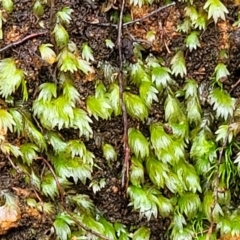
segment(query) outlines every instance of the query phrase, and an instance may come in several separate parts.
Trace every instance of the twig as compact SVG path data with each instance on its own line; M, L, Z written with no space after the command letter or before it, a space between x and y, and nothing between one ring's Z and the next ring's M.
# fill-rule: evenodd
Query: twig
M136 19L132 21L127 22L121 25L124 27L129 26L127 25L133 24L137 22L143 21L144 20L161 11L162 10L166 9L167 8L176 4L177 3L173 2L171 3L158 8L150 13L146 15L141 18Z
M240 78L239 78L236 83L235 82L232 86L231 84L231 90L228 92L231 93L240 83Z
M123 90L124 92L123 85L123 67L122 46L122 37L123 17L123 13L125 4L125 0L123 0L121 5L121 9L119 22L118 27L118 36L117 43L118 41L119 59L119 67L118 78L119 84L120 102L122 110L123 122L124 133L123 136L123 142L124 158L122 172L122 187L127 187L128 185L129 171L130 149L128 143L128 123L126 107L123 100Z
M146 15L141 18L136 19L125 23L122 23L122 27L127 27L127 26L135 23L138 22L142 21L146 19L163 10L176 4L177 3L173 2L171 3L158 8L150 13ZM119 24L107 23L96 23L86 22L86 23L99 26L108 27L113 27L118 28L119 26Z
M71 212L66 208L63 209L71 216L71 217L74 222L87 232L88 232L100 238L100 239L107 240L113 240L109 238L89 228L82 223L74 216L72 212Z
M229 129L226 135L222 146L219 153L219 157L217 163L217 168L215 176L215 180L214 193L214 199L213 203L211 207L210 218L210 226L207 233L206 238L206 240L209 240L213 230L214 224L214 218L213 213L217 203L218 199L218 195L219 179L219 170L222 160L223 152L227 144L227 142L229 135Z
M7 156L7 158L14 169L15 169L17 173L21 173L21 172L13 162L9 155L5 155Z
M219 156L217 162L217 168L215 176L214 193L213 191L214 196L214 200L212 206L211 205L210 220L210 226L207 232L206 239L207 240L209 240L213 231L214 223L214 215L213 217L214 210L216 206L218 200L218 196L219 180L220 179L219 172L220 166L222 162L222 158L223 156L224 150L226 147L228 140L230 132L230 131L229 127L225 137L222 145L219 152ZM235 106L238 104L239 101L240 100L236 101ZM232 121L232 117L229 122L231 123Z
M47 166L51 172L54 178L57 185L58 189L60 193L62 203L64 208L65 208L64 197L64 192L63 188L62 188L57 176L56 175L52 167L46 159L42 157L39 157L35 159L38 160L42 160Z
M35 37L37 37L43 35L47 33L47 31L42 32L36 33L31 34L20 40L13 43L9 44L6 46L0 49L0 52L2 52L10 48L21 44L26 41Z

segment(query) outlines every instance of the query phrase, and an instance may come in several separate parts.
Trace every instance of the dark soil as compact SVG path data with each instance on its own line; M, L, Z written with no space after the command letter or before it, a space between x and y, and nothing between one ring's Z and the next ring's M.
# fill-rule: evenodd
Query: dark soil
M122 118L118 117L108 121L95 121L92 125L94 132L94 139L89 140L86 144L89 150L95 154L97 163L100 168L94 170L93 179L106 178L106 187L95 195L86 187L81 185L77 186L78 192L90 195L95 204L108 220L112 222L118 221L129 227L149 226L151 230L151 240L157 240L166 239L165 234L169 224L169 220L159 218L148 222L144 219L139 219L139 214L128 207L129 201L121 190L122 150L122 137L123 133ZM44 31L39 26L39 21L43 21L48 33L25 42L0 53L0 58L12 57L18 61L18 65L27 72L26 78L30 94L29 106L35 97L38 86L43 82L52 80L52 69L40 60L38 46L42 43L47 43L51 42L52 23L49 22L50 16L50 7L39 20L32 14L32 1L20 0L15 0L15 9L3 27L4 33L4 40L0 42L0 48L17 41L30 34ZM231 74L223 83L224 87L235 97L239 97L240 85L232 88L239 78L240 70L240 49L229 35L236 30L232 28L232 24L237 18L238 6L229 1L224 3L230 11L228 21L216 25L212 22L201 35L201 47L192 52L186 51L186 59L189 78L194 78L203 86L208 86L210 78L219 59L219 50L229 45L229 55L227 66ZM71 23L68 30L71 39L80 47L86 41L93 50L96 68L100 61L108 61L114 65L118 65L118 55L116 49L112 50L106 47L105 39L111 39L115 44L117 40L117 29L113 27L107 27L95 25L88 23L98 20L99 23L108 23L111 15L115 10L113 9L106 13L100 13L102 1L80 0L55 0L54 12L60 9L64 6L68 6L74 10ZM50 229L52 225L51 219L46 215L29 214L24 200L26 196L19 190L31 188L24 183L24 176L15 172L6 158L1 154L0 159L0 189L9 189L19 197L22 211L22 217L19 227L0 237L1 240L32 240L49 239ZM164 39L159 37L152 47L145 45L146 55L150 52L162 58L169 64L175 48L184 48L184 36L176 32L176 25L183 17L183 6L177 3L175 7L167 9L159 13L159 17L154 16L138 25L130 26L128 32L136 39L144 38L145 29L157 28L157 21L162 19L163 26L165 30ZM112 144L118 152L118 161L110 168L102 157L102 153L99 147L99 140ZM94 81L81 76L76 79L76 85L81 95L83 103L88 94L94 94ZM149 8L141 12L137 7L132 9L134 17L139 17L164 4L159 3ZM132 61L132 42L127 40L123 50L126 59ZM162 118L161 107L157 103L150 114L151 118L158 120ZM74 138L76 132L62 132L62 136ZM101 79L103 74L97 73L94 78ZM141 130L148 135L148 130L140 125ZM124 38L130 39L128 33L124 31ZM129 126L136 126L135 122L130 120ZM203 98L209 93L203 91ZM114 7L119 7L117 2ZM181 85L181 79L177 82ZM167 51L166 44L170 51ZM130 11L129 6L126 11Z

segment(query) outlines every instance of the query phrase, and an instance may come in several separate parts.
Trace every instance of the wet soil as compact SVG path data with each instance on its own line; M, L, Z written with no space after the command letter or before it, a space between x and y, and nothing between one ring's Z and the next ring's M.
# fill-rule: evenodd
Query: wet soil
M86 142L87 148L95 154L97 163L100 168L96 168L93 174L93 179L106 178L106 187L94 195L86 186L77 186L81 193L89 194L97 207L110 222L118 221L129 227L148 226L151 230L151 240L167 239L165 235L170 220L159 218L148 222L144 219L139 219L139 214L133 211L128 205L128 201L121 190L122 150L122 141L123 129L121 116L108 121L93 121L94 138ZM15 0L15 11L7 17L8 21L3 26L4 40L0 41L0 48L17 41L32 33L37 33L47 30L46 34L29 40L0 53L0 59L11 57L17 60L18 65L26 72L26 79L29 89L29 107L36 96L36 90L41 83L52 79L52 69L42 61L39 56L38 46L43 43L48 43L52 41L51 33L54 21L50 22L50 7L46 8L45 14L39 19L32 14L33 1ZM233 2L229 1L224 3L230 11L227 21L216 24L210 22L206 31L202 32L200 38L202 46L195 51L185 51L188 73L188 77L196 79L199 84L207 89L210 78L219 59L219 50L229 48L227 66L231 74L223 83L224 87L235 97L239 97L240 85L234 86L240 77L240 49L230 36L235 30L232 26L233 22L237 20L237 13L240 7ZM117 66L118 62L117 48L112 50L106 47L105 39L111 39L116 45L117 39L117 28L113 26L100 26L91 23L109 23L111 16L120 7L118 2L106 13L101 11L104 1L78 0L55 0L54 13L66 5L74 10L71 23L68 29L70 39L80 47L86 41L93 50L95 61L93 65L97 67L100 61L108 61L113 65ZM185 36L180 34L176 30L177 25L183 18L184 6L177 2L175 6L167 9L139 24L135 24L124 30L125 45L123 44L123 53L126 60L132 61L132 47L133 41L142 42L146 55L150 53L163 58L167 65L169 65L175 49L183 49ZM18 196L21 207L21 220L17 228L10 230L7 234L0 236L0 240L32 240L49 239L50 229L52 225L51 218L36 212L30 212L26 205L26 195L31 194L31 187L25 183L24 176L16 172L4 155L0 155L0 189L8 189ZM89 80L84 76L76 77L76 85L81 95L82 102L90 94L94 93L94 79L103 77L98 73ZM102 153L99 147L99 140L113 145L118 154L118 161L110 168L102 157ZM160 2L150 7L139 8L126 6L125 12L131 14L134 19L145 15L164 3ZM156 30L157 36L151 47L146 42L145 36L147 30ZM151 118L158 120L162 118L161 106L156 105L150 114ZM63 131L61 135L74 137L76 133ZM129 126L136 126L136 122L130 119ZM139 127L148 134L145 128L140 123ZM203 97L209 93L203 91ZM40 24L44 25L45 29L40 28ZM182 78L177 82L181 84ZM198 5L202 5L201 0ZM159 28L161 22L162 29Z

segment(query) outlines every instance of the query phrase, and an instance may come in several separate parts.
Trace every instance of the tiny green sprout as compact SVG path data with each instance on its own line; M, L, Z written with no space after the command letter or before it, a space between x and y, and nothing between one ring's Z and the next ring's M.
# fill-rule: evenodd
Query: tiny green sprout
M117 234L118 239L125 240L129 240L129 232L127 230L126 226L118 222L114 222L114 227L116 231L116 236Z
M27 198L27 205L32 208L36 208L37 204L36 200L32 198Z
M109 167L113 166L112 165L112 162L117 160L117 154L115 150L112 145L108 144L103 144L102 149L104 157L107 161Z
M169 170L168 165L163 163L159 161L153 157L151 156L146 159L146 168L150 179L154 184L156 186L160 188L163 188L165 184L165 179L167 179L167 174L168 176Z
M109 103L108 99L104 97L100 98L96 98L95 96L89 96L87 99L87 109L89 114L92 115L98 120L98 116L99 117L103 119L110 119L112 111L111 105Z
M185 42L187 47L188 47L191 53L192 50L196 50L198 46L199 47L201 46L200 43L198 36L200 34L196 31L193 31L186 37Z
M117 116L120 114L121 114L120 97L119 90L119 86L117 84L113 83L112 83L109 88L109 102L114 112L114 115Z
M53 45L51 44L44 44L40 45L39 49L42 59L51 65L56 61L56 56L55 52L49 47L53 47Z
M57 237L61 240L66 240L70 238L71 232L70 226L75 224L75 223L70 216L64 213L58 214L53 224Z
M68 24L70 23L71 19L71 14L73 11L72 9L68 7L64 7L62 10L57 12L57 19L58 17L57 22L59 22L65 24L69 25Z
M205 11L207 8L208 10L208 18L209 20L212 16L213 18L215 23L217 23L218 19L221 18L223 20L225 20L225 14L228 14L228 10L227 9L224 5L220 0L207 0L207 1L204 6Z
M14 5L12 0L2 0L2 4L3 8L6 12L10 14L13 10L14 9Z
M24 72L16 66L14 59L10 58L7 58L0 61L0 95L1 95L5 98L9 97L12 93L14 93L19 86L22 85L23 91L23 99L27 101L28 95L26 89L26 84L24 78Z
M148 220L150 220L152 216L157 217L158 211L158 201L157 197L159 193L160 192L153 188L149 189L148 185L143 188L132 185L128 188L127 192L129 196L131 201L129 205L132 206L135 210L139 210L140 216L141 217L145 216Z
M157 89L159 90L166 87L173 82L170 75L171 71L169 68L160 66L157 66L152 68L152 81L155 82Z
M59 48L61 48L66 47L69 41L69 35L65 28L60 24L56 24L54 29L53 32L56 43Z
M66 48L62 49L62 50L58 56L58 67L59 67L61 71L65 72L69 71L73 73L73 72L78 70L79 68L79 62L77 57Z
M15 158L22 156L22 154L18 146L13 145L10 143L6 141L2 142L1 141L0 148L3 154L8 155L12 154Z
M194 237L195 233L192 229L186 228L188 227L180 228L180 229L176 227L173 227L178 229L175 230L174 228L171 235L171 239L174 240L193 240L193 235ZM205 237L204 240L206 239Z
M184 56L183 51L179 50L174 56L171 61L171 67L173 76L174 74L177 77L179 75L183 78L187 73L186 65Z
M181 107L181 105L179 101L176 97L171 95L172 94L168 94L167 98L166 98L164 106L165 112L165 117L166 121L173 122L171 123L176 123L181 122L185 120L185 116Z
M178 193L181 195L183 192L183 186L181 182L179 180L178 176L174 173L170 171L168 173L164 175L164 178L166 186L171 192L175 194Z
M0 109L0 130L6 132L7 132L9 129L12 133L14 125L16 125L14 119L10 113L6 110L4 109Z
M131 82L138 86L140 85L142 81L150 81L150 77L142 61L138 60L138 62L134 64L131 65L130 69L131 73L130 78L131 76Z
M79 70L80 70L86 74L90 73L94 73L95 72L94 69L90 64L90 63L84 60L79 58L78 61L78 66Z
M142 121L144 121L144 119L147 119L148 115L148 111L147 107L140 97L134 94L128 92L124 92L123 95L124 102L126 106L127 112L130 116Z
M149 240L150 238L150 229L146 227L141 227L138 229L133 233L132 240Z
M93 180L92 180L89 186L90 187L92 188L94 194L95 194L100 191L100 190L106 186L106 182L104 178L103 178L101 179L99 180L101 181Z
M211 216L212 214L214 219L221 217L219 216L223 216L223 211L221 207L218 202L214 203L214 196L213 192L212 191L208 191L204 194L203 203L203 209L206 216L209 221L211 221ZM214 207L213 213L212 210L211 210L213 205L213 203L215 207Z
M188 219L190 219L194 218L197 214L197 213L201 206L201 201L198 194L193 193L189 192L187 192L180 196L180 197L178 200L178 205L180 212L180 213L185 214Z
M177 31L184 33L189 33L191 29L191 23L192 25L190 18L185 18L183 22L177 26Z
M216 136L216 141L220 141L220 139L223 143L225 140L227 136L228 143L229 142L230 144L232 140L234 135L232 131L230 131L230 126L228 125L220 125L217 131L215 132Z
M192 22L193 25L195 29L198 28L201 32L201 30L205 30L207 25L207 16L205 12L203 11L201 11L198 15L197 19Z
M82 46L82 58L88 62L90 61L88 60L94 61L94 58L92 53L93 53L92 49L88 46L88 43L84 43Z
M38 17L42 16L44 13L44 7L39 0L36 0L34 4L33 9L34 14Z
M198 13L195 7L193 6L187 6L186 8L185 6L185 10L184 8L186 16L188 16L191 20L193 23L198 17Z
M173 211L173 207L170 199L167 198L161 195L160 195L156 198L158 198L158 208L159 212L162 217L169 217Z
M155 40L156 35L155 31L150 31L152 30L148 31L146 37L147 41L152 42Z
M231 97L225 90L221 90L220 88L216 88L216 89L211 90L210 95L210 103L213 107L213 108L216 112L216 117L218 118L222 118L225 120L227 120L227 118L233 116L233 113L235 106L236 99L232 98Z
M114 44L111 39L105 39L106 47L111 48L109 49L113 49L115 45Z
M144 136L138 129L130 128L129 128L128 132L129 144L131 151L132 152L138 157L139 157L142 159L149 156L149 144L147 140Z
M228 74L229 76L230 74L225 64L224 63L220 63L215 67L214 74L216 77L216 82L221 83L221 80L227 78Z
M24 163L26 163L29 167L32 164L33 160L37 158L38 157L38 153L40 150L35 144L31 143L25 143L20 146L20 150L22 154L22 158Z
M141 161L135 157L132 157L131 160L130 178L130 182L134 185L140 187L144 182L144 169L143 165Z

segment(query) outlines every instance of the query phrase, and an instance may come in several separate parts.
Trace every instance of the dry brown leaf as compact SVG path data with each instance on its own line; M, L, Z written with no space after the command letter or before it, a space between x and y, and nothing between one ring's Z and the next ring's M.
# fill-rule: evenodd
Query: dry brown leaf
M17 199L16 200L14 205L12 204L5 203L4 205L0 207L0 235L3 235L7 233L10 229L18 227L19 221L21 217L21 214L20 209L18 205L19 203Z

